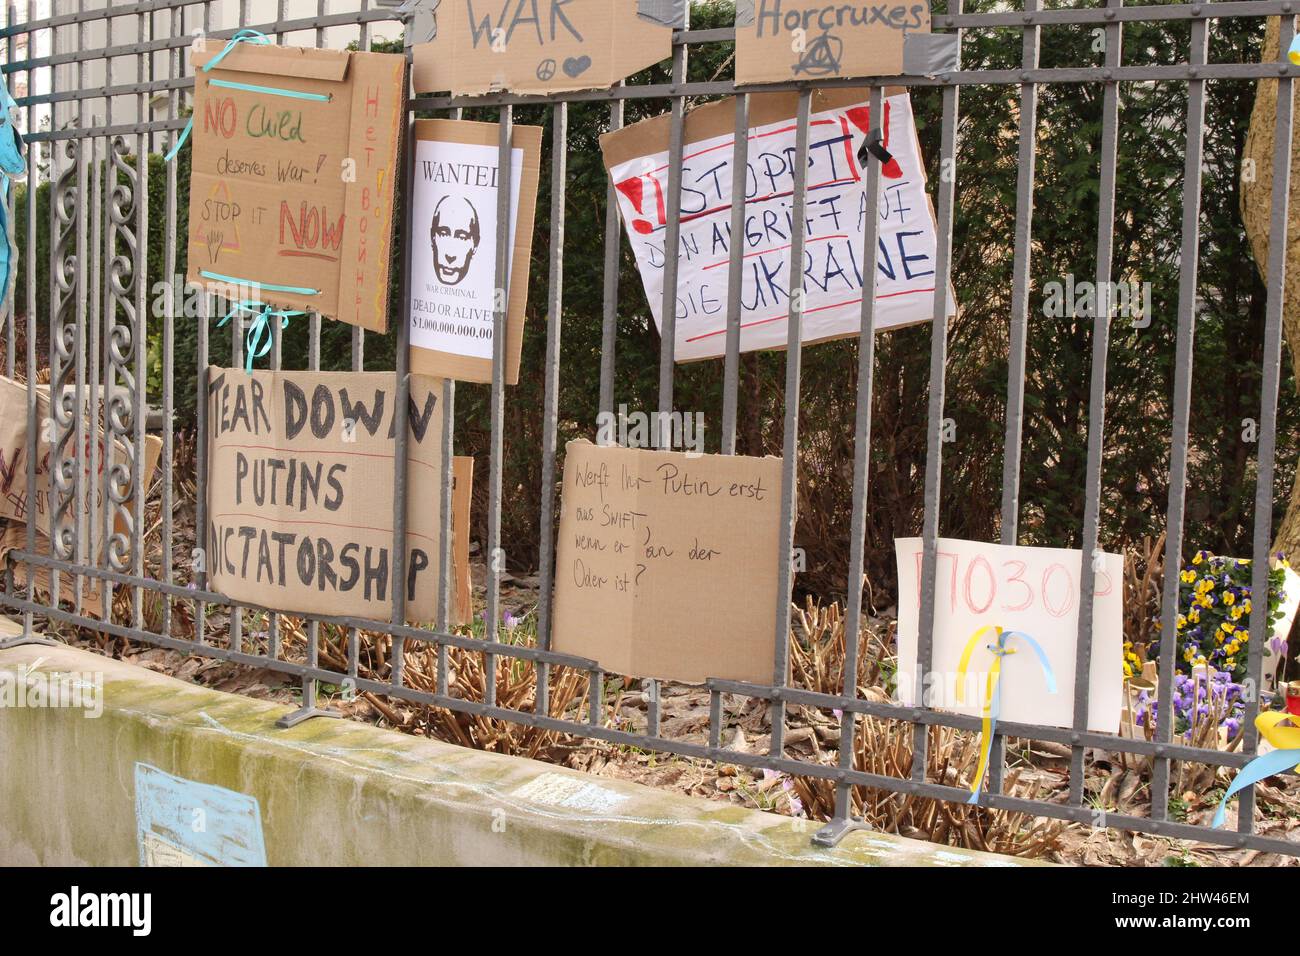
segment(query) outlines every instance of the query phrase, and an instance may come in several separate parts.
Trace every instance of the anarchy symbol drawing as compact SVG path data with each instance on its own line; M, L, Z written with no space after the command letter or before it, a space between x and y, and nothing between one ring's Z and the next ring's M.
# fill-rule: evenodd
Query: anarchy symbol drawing
M546 58L537 66L536 75L538 79L545 82L551 80L555 75L557 66L555 58Z
M822 76L839 74L841 69L841 61L843 50L843 41L838 37L826 32L808 42L805 50L799 61L792 67L795 75L803 73L812 76Z

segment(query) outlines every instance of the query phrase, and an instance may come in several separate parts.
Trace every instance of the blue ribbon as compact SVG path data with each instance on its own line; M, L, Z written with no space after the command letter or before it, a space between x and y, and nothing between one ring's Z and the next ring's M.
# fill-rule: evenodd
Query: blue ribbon
M256 301L244 300L234 304L231 309L216 327L223 327L235 314L243 312L253 314L254 318L248 329L245 348L246 354L245 371L251 374L254 361L264 356L270 351L273 341L273 331L269 322L272 316L281 319L281 330L288 328L290 316L306 314L301 311L287 310L277 310L271 305Z
M233 35L221 52L201 68L208 73L219 64L222 59L226 56L242 42L252 42L262 45L268 45L272 43L271 39L259 31L251 29L242 29Z
M228 42L221 52L201 68L205 73L210 71L241 42L251 42L263 45L272 44L270 38L258 31L250 29L245 29L237 32ZM190 136L194 121L194 117L192 113L175 145L164 157L165 162L172 162Z
M1227 802L1239 791L1270 776L1282 773L1293 768L1300 763L1300 750L1276 750L1254 759L1241 770L1226 791L1217 809L1211 825L1213 829L1222 826L1225 820Z

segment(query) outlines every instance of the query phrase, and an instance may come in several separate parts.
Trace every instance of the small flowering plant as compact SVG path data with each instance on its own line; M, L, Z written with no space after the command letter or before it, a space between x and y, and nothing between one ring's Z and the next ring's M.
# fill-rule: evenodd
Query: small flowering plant
M1199 550L1179 577L1179 613L1177 618L1179 670L1187 674L1197 665L1209 665L1213 670L1225 672L1237 683L1246 678L1250 618L1253 606L1251 561L1211 555ZM1286 566L1279 554L1279 565L1271 569L1268 576L1267 633L1271 636L1274 625L1281 619Z
M1214 745L1212 737L1217 736L1217 728L1222 727L1226 734L1226 742L1231 743L1240 733L1246 710L1243 687L1223 671L1208 671L1203 668L1192 676L1180 673L1175 675L1172 708L1175 734L1193 745ZM1155 731L1157 706L1155 698L1144 689L1138 696L1135 717L1136 726Z

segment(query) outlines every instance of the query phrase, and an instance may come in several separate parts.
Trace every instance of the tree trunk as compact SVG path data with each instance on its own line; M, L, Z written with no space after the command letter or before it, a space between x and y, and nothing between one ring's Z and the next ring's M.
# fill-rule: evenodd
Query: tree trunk
M1268 79L1259 81L1245 149L1242 183L1242 213L1247 235L1257 266L1267 283L1267 272L1278 82ZM1300 165L1296 161L1300 140L1300 123L1295 123L1293 129L1286 279L1283 314L1283 332L1291 350L1292 361L1300 383ZM1294 561L1300 557L1300 474L1298 470L1288 507L1273 546L1273 552L1283 552ZM1263 63L1281 62L1283 55L1279 48L1280 18L1269 18L1262 56ZM1300 86L1296 86L1296 100L1300 104Z

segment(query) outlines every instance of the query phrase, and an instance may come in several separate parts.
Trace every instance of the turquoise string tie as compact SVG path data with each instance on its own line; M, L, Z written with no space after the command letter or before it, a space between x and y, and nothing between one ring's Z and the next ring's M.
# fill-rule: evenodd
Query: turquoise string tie
M206 73L210 71L229 53L239 44L245 42L250 42L262 45L272 44L270 38L258 31L250 29L244 29L237 32L227 43L220 53L200 68ZM173 161L191 134L194 118L192 113L172 149L165 155L165 162Z
M290 317L306 314L302 311L290 310L277 310L271 305L256 301L244 300L234 304L231 309L218 324L218 328L227 324L232 317L239 313L248 313L254 316L246 335L245 350L246 354L245 371L251 374L255 360L268 354L273 343L273 332L270 322L271 317L275 317L281 320L280 329L287 329Z

